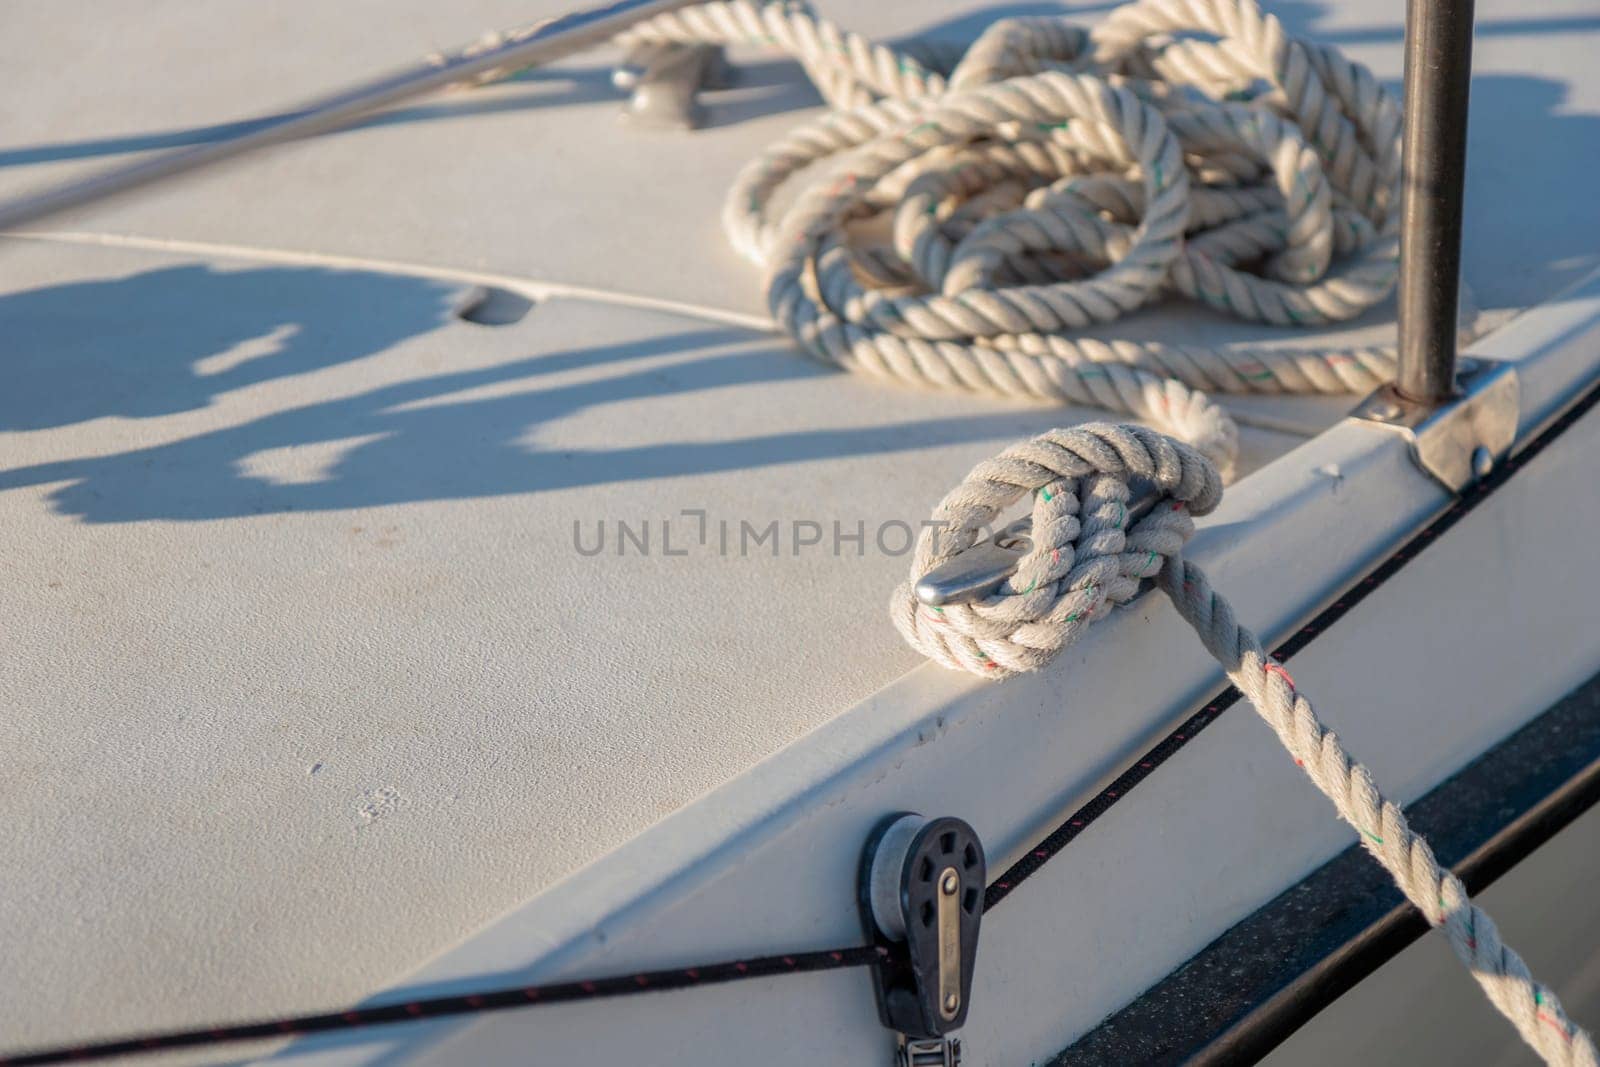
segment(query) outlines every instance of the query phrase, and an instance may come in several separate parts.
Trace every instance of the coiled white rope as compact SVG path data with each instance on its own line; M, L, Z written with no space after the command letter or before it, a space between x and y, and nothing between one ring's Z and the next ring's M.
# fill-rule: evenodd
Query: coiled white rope
M1100 423L1054 431L1017 445L979 466L939 504L921 537L908 582L895 591L890 608L896 626L914 648L947 666L994 678L1037 669L1078 638L1090 624L1133 596L1141 579L1153 578L1296 761L1431 925L1443 928L1452 948L1497 1009L1511 1021L1525 1041L1549 1064L1594 1066L1598 1057L1592 1038L1568 1019L1554 993L1533 978L1521 958L1501 941L1493 920L1471 900L1459 880L1437 862L1425 840L1411 831L1401 810L1382 795L1366 768L1352 759L1283 669L1236 620L1229 602L1214 590L1202 570L1182 557L1182 547L1193 531L1192 517L1212 510L1223 496L1220 475L1197 450L1143 427ZM1032 544L1012 577L994 594L974 604L927 608L914 595L915 581L971 544L1001 511L1032 493ZM1130 477L1150 481L1164 499L1147 516L1129 526Z
M1121 7L1089 33L1053 17L995 22L945 73L912 56L840 29L801 4L719 0L648 19L618 40L625 44L758 43L795 55L834 110L769 147L740 172L726 200L722 221L735 248L765 270L770 311L806 352L831 364L903 382L1097 406L1144 420L1194 445L1228 473L1237 453L1237 427L1205 391L1325 393L1369 392L1394 374L1391 350L1226 349L1102 340L1076 331L1115 319L1170 293L1197 300L1245 319L1284 325L1320 325L1351 318L1389 296L1396 278L1400 111L1369 71L1330 48L1293 38L1250 0L1144 0ZM792 182L799 190L785 211L774 211L775 193Z
M849 369L903 382L1092 405L1135 416L1174 436L1131 425L1093 424L1044 434L980 465L937 507L890 613L910 645L945 665L995 679L1040 667L1153 577L1318 788L1432 925L1442 927L1458 957L1524 1039L1550 1064L1598 1065L1595 1045L1499 937L1495 926L1345 749L1182 550L1197 516L1215 508L1237 451L1237 426L1205 392L1366 393L1393 376L1395 355L1387 348L1241 350L1099 340L1080 332L1174 293L1252 321L1310 327L1350 319L1389 296L1397 275L1401 111L1369 71L1332 48L1291 37L1252 0L1135 0L1087 32L1056 18L1008 19L994 24L947 70L839 28L801 4L718 0L649 19L620 38L621 43L759 43L794 54L833 109L766 150L739 173L724 205L723 224L737 250L764 269L771 313L809 355ZM912 588L925 573L971 545L1001 511L1032 492L1032 544L1007 582L980 602L924 608ZM1165 501L1129 527L1130 477L1151 481ZM801 188L784 211L774 211L775 194L791 182Z

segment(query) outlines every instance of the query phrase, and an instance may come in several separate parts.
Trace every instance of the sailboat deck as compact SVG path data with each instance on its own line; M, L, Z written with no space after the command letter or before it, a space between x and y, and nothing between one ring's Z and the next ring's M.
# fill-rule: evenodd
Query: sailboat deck
M809 363L766 329L759 279L723 242L716 221L725 183L749 156L818 108L792 63L751 55L740 86L709 97L706 129L668 134L621 123L604 53L401 111L350 130L50 224L51 234L0 244L0 488L7 654L0 661L0 850L14 859L0 879L0 1028L9 1046L356 1001L901 677L917 665L883 610L908 564L901 537L968 467L1020 437L1101 413L885 387ZM0 104L0 196L209 135L231 121L558 5L527 3L178 6L140 0L108 22L71 3L8 9L0 59L13 89ZM1486 331L1600 264L1596 200L1575 174L1600 151L1600 81L1590 68L1600 21L1589 4L1523 6L1480 3L1464 273ZM1401 14L1389 4L1271 5L1294 30L1341 46L1392 84L1399 78ZM1228 400L1244 419L1242 473L1257 471L1340 419L1357 398ZM1001 11L948 0L834 12L868 36L970 35ZM1284 335L1179 304L1109 327L1110 335L1240 344ZM471 272L524 280L537 297L496 325L463 319ZM1288 338L1307 345L1378 340L1393 331L1387 307L1346 328ZM953 676L938 683L951 700L972 683Z

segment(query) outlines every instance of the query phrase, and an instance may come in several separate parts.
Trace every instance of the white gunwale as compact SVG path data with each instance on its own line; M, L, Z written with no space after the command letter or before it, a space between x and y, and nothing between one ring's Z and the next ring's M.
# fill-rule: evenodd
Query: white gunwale
M373 1000L604 974L854 943L861 937L851 897L860 844L879 817L901 809L963 816L981 832L996 872L1217 687L1217 668L1158 595L1148 595L1114 615L1044 672L994 686L924 665L543 893ZM1095 832L1078 840L986 920L967 1041L1002 1063L1049 1055L1350 841L1307 783L1285 788L1266 774L1292 777L1267 730L1241 705L1186 757L1164 768ZM1595 671L1592 647L1562 636L1574 609L1555 607L1512 645L1485 643L1483 615L1447 610L1462 571L1450 563L1475 537L1505 538L1540 507L1572 507L1571 523L1600 512L1594 493L1570 496L1562 481L1600 436L1592 418L1409 571L1294 663L1297 678L1324 714L1402 800L1421 794ZM1220 510L1203 522L1189 550L1261 634L1284 635L1448 504L1448 494L1413 465L1399 437L1348 419L1231 488ZM490 1053L537 1047L563 1063L562 1051L640 1049L702 1030L721 1034L708 1062L733 1062L761 1034L780 1050L802 993L810 1045L794 1049L796 1063L831 1047L843 1057L879 1033L864 973L846 971L631 999L623 1010L600 1003L430 1023L406 1032L300 1043L280 1054L295 1063L485 1062ZM1468 354L1515 362L1521 383L1520 444L1600 375L1600 272L1472 346ZM1418 591L1431 589L1429 653L1476 648L1453 676L1441 665L1436 698L1406 703L1403 685L1377 695L1363 681L1389 675L1361 652L1394 637ZM1493 602L1496 590L1520 582L1519 599L1562 598L1562 579L1532 545L1464 600ZM1231 845L1213 822L1197 837L1175 836L1180 812L1239 799L1256 773L1271 810L1247 809ZM1503 700L1495 681L1527 646L1540 647L1541 682ZM1136 943L1101 936L1098 925L1120 917L1140 930ZM1448 737L1428 727L1448 707L1454 717ZM1135 669L1159 656L1160 670Z

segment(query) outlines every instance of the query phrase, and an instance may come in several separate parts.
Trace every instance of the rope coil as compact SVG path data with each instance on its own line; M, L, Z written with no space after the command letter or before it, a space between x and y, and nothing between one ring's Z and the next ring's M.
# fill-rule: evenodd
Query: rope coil
M734 247L765 272L769 309L804 351L822 361L896 382L1093 406L1133 416L1193 445L1227 475L1237 456L1237 426L1206 392L1366 393L1394 375L1392 350L1227 349L1100 340L1081 334L1174 293L1249 321L1309 327L1348 320L1390 296L1396 277L1400 110L1370 72L1333 49L1291 37L1251 0L1141 0L1118 9L1090 32L1049 17L998 21L946 68L932 47L893 49L840 29L802 4L720 0L647 19L621 39L623 43L755 43L795 55L833 110L762 151L737 177L724 204L723 224ZM778 211L778 192L791 184L799 191Z

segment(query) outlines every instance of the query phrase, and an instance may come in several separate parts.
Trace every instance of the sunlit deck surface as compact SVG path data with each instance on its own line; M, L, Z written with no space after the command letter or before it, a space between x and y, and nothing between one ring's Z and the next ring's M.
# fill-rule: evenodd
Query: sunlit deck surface
M759 279L722 241L716 213L737 166L820 106L792 62L739 52L741 84L707 96L707 128L688 134L623 125L606 52L473 92L420 103L347 131L50 224L53 237L0 245L0 509L7 649L0 661L0 945L5 1045L353 1002L918 665L884 616L889 591L905 574L895 522L914 523L969 466L1017 438L1099 414L889 388L821 368L737 317L764 314ZM138 0L108 18L80 3L13 4L0 43L0 194L10 195L129 157L218 135L233 121L561 6L508 0L178 5ZM1600 150L1600 18L1589 3L1479 3L1465 277L1488 329L1594 268L1600 210L1585 175ZM1400 74L1401 12L1393 3L1269 3L1293 31L1339 45L1394 86ZM593 291L538 300L517 320L488 325L459 317L464 285L325 256L494 273ZM1246 474L1335 421L1356 399L1284 400L1242 400ZM868 35L969 37L1008 7L897 2L825 11ZM1108 333L1236 343L1281 336L1185 304L1112 326ZM1346 329L1291 337L1304 345L1388 337L1389 308ZM618 523L651 528L649 552L618 542ZM778 522L778 555L740 535ZM795 548L796 524L816 523L821 543ZM1089 22L1108 6L1061 7ZM138 238L112 248L84 235Z

